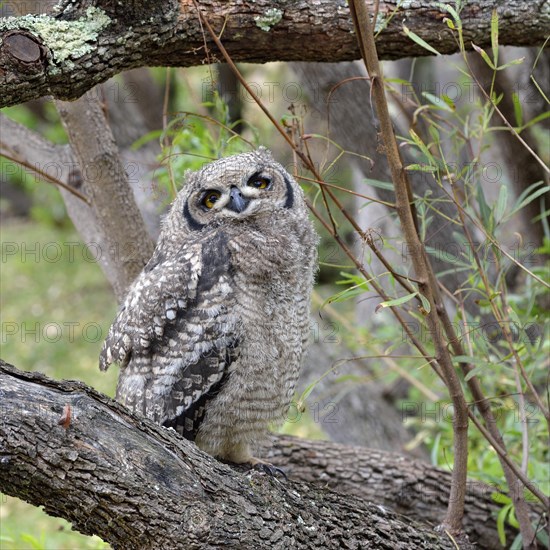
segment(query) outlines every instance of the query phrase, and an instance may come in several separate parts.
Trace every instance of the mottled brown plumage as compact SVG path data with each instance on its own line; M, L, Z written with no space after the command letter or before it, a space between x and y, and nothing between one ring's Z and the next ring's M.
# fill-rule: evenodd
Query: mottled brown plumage
M269 425L282 422L292 397L309 334L309 304L316 263L317 237L308 216L301 189L281 165L274 161L269 151L262 148L254 152L237 155L208 164L201 171L186 174L186 182L167 215L153 257L133 284L104 344L100 358L100 367L103 371L112 363L119 363L121 368L116 398L129 407L195 441L200 448L221 459L239 463L252 461L251 449L265 438Z

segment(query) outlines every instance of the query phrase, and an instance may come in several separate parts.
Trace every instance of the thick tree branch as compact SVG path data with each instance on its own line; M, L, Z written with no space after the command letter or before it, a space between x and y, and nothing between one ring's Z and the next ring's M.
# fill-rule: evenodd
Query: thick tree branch
M424 523L439 525L443 521L451 487L452 474L420 460L411 460L402 454L361 447L346 446L324 441L313 441L281 436L275 439L269 458L275 465L285 467L293 479L311 483L387 507L393 511ZM501 548L496 527L496 518L501 506L492 500L492 494L500 493L502 489L469 479L466 487L465 508L463 527L470 540L483 549ZM507 541L511 542L517 533L507 525ZM539 507L538 514L533 510L532 520L538 523L541 512Z
M47 513L66 518L82 533L99 535L115 548L199 548L237 545L241 548L356 548L366 543L373 547L410 548L455 548L447 535L438 535L432 529L397 516L390 511L357 498L293 481L281 481L256 472L240 473L208 456L172 432L131 414L122 406L78 382L57 382L37 373L23 373L0 361L0 392L2 407L0 430L0 487L3 492L43 506Z
M145 225L134 198L116 143L99 99L91 93L87 93L75 102L56 101L56 105L82 174L84 188L91 200L91 208L103 235L102 241L106 247L102 251L107 263L116 266L118 276L113 287L118 300L122 301L128 288L152 255L154 248L153 242L147 233Z
M280 482L252 472L244 475L200 452L195 446L169 431L135 416L113 401L79 382L57 382L37 373L22 373L0 360L1 421L0 426L0 490L46 508L47 513L65 518L84 534L97 534L118 548L145 548L154 545L190 548L218 543L223 534L229 540L241 533L244 548L247 541L257 541L249 547L330 547L384 537L386 545L397 548L416 547L425 536L426 548L448 548L446 539L439 540L430 529L399 520L383 506L427 524L437 525L444 514L452 474L394 453L277 436L269 460L286 468L291 481ZM490 497L497 489L472 481L467 488L464 526L471 539L484 548L499 548L495 517L500 507ZM339 497L324 490L328 488L343 494ZM379 506L366 505L370 500Z
M12 105L47 95L60 99L75 99L97 84L124 70L141 66L190 66L202 64L207 57L204 44L212 41L205 37L192 1L146 2L142 0L129 3L112 2L108 0L63 0L55 16L26 16L0 21L0 106ZM221 37L233 60L244 62L289 61L341 61L360 58L347 3L343 0L323 0L313 3L304 1L260 0L253 2L206 0L200 2L201 9ZM402 29L403 24L430 43L442 53L456 53L458 46L442 19L448 15L433 3L423 0L398 7L398 0L380 1L377 29L393 14L390 21L378 37L377 47L380 58L387 59L426 55L426 51L405 36ZM467 48L473 42L481 48L490 44L490 19L492 10L496 7L500 19L499 40L502 45L541 45L546 37L550 16L543 0L510 0L496 6L493 0L466 3L461 14Z

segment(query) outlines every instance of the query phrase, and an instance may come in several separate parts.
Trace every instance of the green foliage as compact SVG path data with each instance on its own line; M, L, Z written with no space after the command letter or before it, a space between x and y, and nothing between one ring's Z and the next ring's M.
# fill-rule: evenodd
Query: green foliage
M176 113L163 130L154 131L140 138L134 145L135 150L152 139L159 139L162 148L161 167L155 171L155 179L167 205L175 196L185 178L185 172L189 170L193 171L199 169L206 163L219 158L247 151L256 146L243 139L234 129L241 121L229 121L228 105L219 96L218 92L213 92L211 101L202 102L201 107L212 110L210 115L200 114L188 111Z
M468 364L471 371L461 378L466 397L475 411L473 399L465 383L474 376L478 376L510 455L517 464L524 464L529 478L546 494L550 494L548 435L546 421L529 386L533 387L546 407L548 360L550 353L550 289L548 284L550 241L546 211L533 221L542 221L546 231L545 245L537 250L521 233L520 217L528 205L550 191L550 187L541 182L534 182L518 196L513 196L512 175L502 169L497 179L488 177L485 153L493 146L496 132L510 130L495 126L493 115L503 96L495 93L495 75L525 61L519 58L505 63L499 57L498 15L495 10L491 22L491 48L487 51L475 48L494 75L486 96L480 95L467 102L456 102L444 94L423 93L415 97L414 125L400 142L415 159L405 168L418 177L431 180L442 192L437 200L425 186L418 185L414 200L421 238L429 238L431 222L437 215L446 219L452 235L444 250L427 246L426 251L440 263L438 278L451 272L463 273L465 282L458 288L449 288L445 294L454 304L453 328L464 349L464 355L454 355L453 361L458 371L461 364ZM453 459L453 410L447 390L422 357L410 358L410 340L400 325L390 316L377 325L376 336L394 344L385 348L388 355L405 348L407 369L417 381L401 404L403 411L414 411L406 422L418 432L415 441L422 441L430 447L433 464L452 469ZM424 299L421 310L418 303L423 297L414 277L408 277L410 288L401 288L384 269L367 280L353 271L340 273L347 288L326 298L322 307L336 306L350 298L361 300L362 295L378 300L375 312L386 313L388 308L399 308L408 313L413 334L430 354L434 352L433 337L422 315L422 309L429 310ZM498 456L479 431L470 425L468 475L492 484L500 490L495 499L503 505L496 521L503 545L505 525L518 526ZM536 132L549 113L528 120L519 95L507 90L512 95L516 132L531 127L544 152L547 138ZM455 7L439 4L450 16L446 23L463 45L459 3ZM377 342L357 328L347 343L367 350L376 348ZM458 82L465 89L474 81L466 61L457 67ZM391 257L390 248L400 249L399 238L386 236L380 249L386 258ZM431 53L439 54L434 48L405 27L405 35ZM372 278L385 289L389 299L372 298ZM391 85L412 91L412 84L401 79L393 79ZM397 376L380 367L379 376L389 383ZM371 185L387 190L393 188L392 183L367 180ZM427 399L428 390L444 397L434 402ZM442 207L450 205L456 214L443 214ZM394 262L407 277L407 264ZM536 498L526 490L526 499ZM508 237L513 234L517 236L512 243ZM519 537L512 545L522 545ZM394 88L393 97L400 95Z
M86 537L71 530L71 524L64 520L47 516L41 510L16 499L9 497L0 494L0 518L1 524L0 547L3 550L108 550L110 546L97 537Z

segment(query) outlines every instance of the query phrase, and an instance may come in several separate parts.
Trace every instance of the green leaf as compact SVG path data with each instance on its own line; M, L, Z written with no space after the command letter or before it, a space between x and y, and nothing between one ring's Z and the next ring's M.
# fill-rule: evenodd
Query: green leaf
M537 534L537 538L541 544L543 548L546 547L546 548L550 547L550 538L546 530L540 530Z
M455 28L455 26L451 19L447 18L444 18L444 21L451 30L454 30Z
M131 148L134 151L139 149L143 145L153 140L159 139L163 135L163 130L156 130L149 132L139 138L132 143Z
M493 58L494 66L498 68L498 49L499 45L498 26L498 14L496 9L493 9L491 20L491 42L493 54Z
M452 113L456 111L456 106L454 102L450 97L445 94L442 94L442 98L443 100L450 109Z
M377 305L375 309L375 314L381 309L389 307L399 306L411 300L420 293L417 291L395 299L383 302Z
M427 147L422 140L415 131L411 129L409 132L414 142L417 146L422 152L428 160L431 165L436 165L435 160Z
M547 208L538 215L536 216L532 219L532 223L535 223L541 221L546 225L548 223L548 219L550 219L550 208ZM546 230L546 234L550 234L550 231Z
M344 278L342 280L338 280L335 284L340 285L352 284L356 285L360 285L365 282L364 276L346 272L339 272L340 276Z
M509 307L508 310L508 314L511 319L512 322L516 325L515 329L518 330L522 327L522 323L519 317L513 307Z
M496 70L500 71L512 66L518 65L523 63L525 59L525 57L521 57L523 58L518 58L504 64L496 68Z
M435 5L440 9L449 13L450 13L453 18L456 25L459 29L461 25L461 21L457 11L451 6L449 4L445 4L437 2Z
M547 103L550 103L550 100L546 95L542 89L533 75L530 75L530 79L533 83L541 95Z
M298 408L300 409L303 404L307 399L317 384L321 381L324 376L324 374L322 377L314 381L308 385L302 393L299 399L298 400Z
M430 313L431 309L431 306L429 301L423 294L419 293L419 296L422 303L424 309L426 313Z
M521 550L524 548L522 534L518 533L511 545L510 544L509 550Z
M511 503L503 507L499 512L497 518L497 530L499 538L499 541L503 547L506 543L505 522L506 518L512 505Z
M503 504L511 504L512 502L511 498L507 495L502 493L496 492L495 492L491 494L491 496L492 500L496 503Z
M385 182L378 180L369 178L365 178L365 182L372 186L376 188L379 188L385 190L393 191L394 187L393 183L389 182Z
M522 200L522 202L514 208L512 213L516 212L520 210L537 198L546 192L550 191L550 186L545 186L540 188ZM536 182L538 183L533 185L537 185L543 182Z
M475 376L480 376L483 371L485 370L485 366L477 366L473 368L464 376L464 381L466 382L468 381Z
M437 168L433 166L431 166L424 164L410 164L405 167L405 170L412 171L428 172L431 173L437 172Z
M438 56L441 55L436 49L431 46L416 34L408 29L404 24L403 26L403 30L406 36L408 37L420 46L430 52Z
M506 211L507 203L507 187L504 183L500 188L499 195L498 197L494 215L495 221L497 224L503 218Z
M444 100L444 99L434 95L428 92L422 92L422 96L426 98L431 103L438 108L445 111L449 112L453 112L453 111ZM430 125L430 130L432 127Z
M304 403L307 399L317 384L321 382L326 376L335 371L336 367L337 366L333 366L322 374L319 378L315 380L307 386L303 392L298 400L297 405L298 409L301 409Z
M436 126L435 125L431 125L429 126L428 127L428 131L435 145L440 143L440 135L438 130ZM447 107L445 103L445 107L444 110L447 110Z
M517 520L515 513L515 509L516 508L512 507L508 516L508 523L513 527L517 529L519 528L519 523Z
M521 102L519 96L518 92L512 92L512 99L514 110L516 125L520 128L523 124L523 114Z
M519 130L520 132L527 128L544 120L550 117L550 111L546 111L535 117L528 122Z
M487 367L489 363L485 359L478 357L471 356L465 355L457 355L452 357L452 362L458 364L463 363L474 364L472 365Z
M485 229L492 235L493 230L491 216L491 210L488 205L486 201L481 182L479 182L477 186L477 191L476 196L480 211L481 220Z
M363 281L360 285L355 285L336 294L331 296L325 300L321 306L322 310L327 304L343 302L350 299L360 295L369 290L369 285L368 287L367 281Z
M451 246L443 248L436 248L425 245L426 250L431 256L435 256L437 260L457 266L461 266L466 269L470 269L470 264L463 261L461 258L463 258L463 254L459 245L455 247ZM443 273L438 273L438 276L443 276Z
M472 48L478 53L479 53L484 60L491 69L495 70L495 67L493 63L485 51L481 48L472 43Z
M431 452L431 462L434 466L438 466L439 464L438 458L441 439L441 432L438 432L435 437Z

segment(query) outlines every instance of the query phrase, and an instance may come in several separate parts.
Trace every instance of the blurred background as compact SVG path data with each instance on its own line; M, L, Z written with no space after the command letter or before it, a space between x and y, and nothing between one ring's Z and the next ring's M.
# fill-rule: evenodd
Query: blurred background
M328 233L317 223L322 239L319 251L320 267L313 303L310 354L283 432L310 438L323 438L404 453L446 468L452 463L452 432L446 388L411 347L406 334ZM100 348L118 307L101 267L101 248L84 242L76 230L57 186L43 177L45 160L24 166L5 155L0 160L1 265L0 292L2 358L20 369L38 371L57 379L78 379L113 397L118 373L116 368L100 374L97 363ZM159 220L183 182L185 170L196 169L211 160L264 144L298 179L313 204L323 210L318 187L304 171L256 104L225 65L178 69L137 69L117 76L92 91L102 100L135 196L152 238L158 236ZM407 273L409 268L395 214L382 203L391 200L391 181L376 135L377 122L370 108L369 88L360 63L240 65L248 84L293 136L299 134L317 169L365 233L360 239L339 210L333 212L339 233L393 298L398 296L393 276L365 243L368 235L399 272ZM528 267L546 277L550 246L546 206L525 199L548 184L544 175L514 142L495 130L503 125L492 118L467 74L461 55L443 59L433 58L384 63L393 90L392 112L396 129L403 138L403 154L418 163L409 129L430 133L430 125L420 119L420 110L432 109L442 127L454 128L441 138L441 152L463 177L466 196L470 186L483 189L482 200L499 216L493 234ZM474 261L452 247L462 239L446 216L452 205L443 203L429 173L420 169L413 173L423 235L431 248L439 279L462 298L460 305L448 299L459 327L467 314L480 328L490 309L477 292ZM0 495L0 549L65 549L108 548L101 540L71 532L70 525L18 500ZM548 292L504 262L490 271L493 277L505 277L511 306L521 327L532 331L519 336L523 357L537 387L544 388L548 365ZM527 58L500 86L511 94L508 114L547 164L550 158L546 102L528 80L534 70L548 72L547 56L537 63L538 51L503 49L506 59ZM485 333L473 343L486 386L511 452L521 452L520 417L507 355L498 338ZM68 142L53 102L44 99L1 111L57 146ZM472 431L469 476L502 486L502 473L496 455L479 435ZM547 451L541 415L534 406L530 412L530 446L529 474L548 490ZM430 350L430 338L413 311L409 311L411 326ZM492 72L469 56L484 82L492 80ZM536 81L549 83L544 73ZM464 175L472 161L479 163Z

